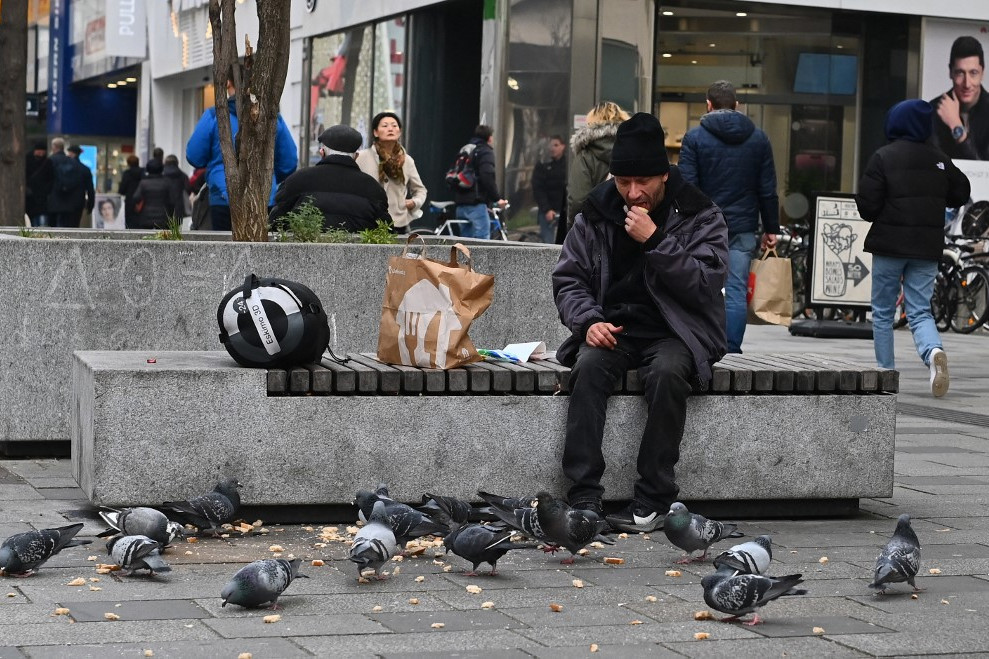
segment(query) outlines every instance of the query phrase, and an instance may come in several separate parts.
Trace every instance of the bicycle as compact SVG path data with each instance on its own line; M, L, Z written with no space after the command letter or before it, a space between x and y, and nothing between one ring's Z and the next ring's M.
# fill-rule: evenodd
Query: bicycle
M976 254L973 246L963 241L966 237L949 235L938 266L931 303L935 323L939 331L951 330L959 333L968 334L983 326L989 317L989 273L977 260L982 255Z
M470 224L469 220L453 217L449 213L449 209L455 205L453 201L430 201L430 212L437 216L437 226L433 233L438 236L445 235L460 237L460 226ZM505 241L509 240L501 219L501 214L509 209L511 204L506 204L503 209L495 205L488 208L490 224L490 233L491 239L497 239Z

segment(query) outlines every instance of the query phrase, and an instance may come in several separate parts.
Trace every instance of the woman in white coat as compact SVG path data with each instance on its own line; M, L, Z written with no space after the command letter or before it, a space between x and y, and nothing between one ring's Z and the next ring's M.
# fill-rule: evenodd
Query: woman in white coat
M373 141L370 147L359 152L356 162L360 169L377 180L385 190L389 201L389 210L396 233L404 234L409 232L409 223L422 216L422 207L426 200L427 191L420 177L413 159L405 150L399 142L402 128L400 118L393 112L381 112L374 116L371 123Z

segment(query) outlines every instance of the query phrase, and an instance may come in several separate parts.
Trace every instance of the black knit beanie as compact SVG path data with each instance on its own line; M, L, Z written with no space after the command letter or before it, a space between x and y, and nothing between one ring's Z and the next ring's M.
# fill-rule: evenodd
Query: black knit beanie
M669 172L670 168L664 141L664 132L657 118L651 114L639 112L619 125L611 155L610 173L615 176L657 176Z

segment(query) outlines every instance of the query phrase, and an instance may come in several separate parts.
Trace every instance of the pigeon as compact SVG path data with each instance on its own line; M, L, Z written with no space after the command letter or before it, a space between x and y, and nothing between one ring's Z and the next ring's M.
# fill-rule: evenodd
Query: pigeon
M877 557L875 570L874 581L868 586L876 590L878 594L883 594L890 583L908 582L915 592L923 589L916 587L915 578L919 569L921 553L919 541L911 526L909 515L904 514L899 516L894 534Z
M689 563L694 560L691 555L695 550L703 550L703 554L696 560L702 560L706 558L708 548L716 542L728 538L742 537L744 534L736 531L736 525L710 520L698 514L691 514L682 502L674 502L667 514L664 523L664 532L671 543L688 553L676 563L683 564Z
M296 558L291 561L279 558L254 561L238 570L222 590L220 595L223 600L222 607L229 603L248 608L255 608L267 604L269 609L278 610L277 600L295 578L307 578L306 575L299 574L301 559Z
M355 501L359 508L359 518L363 521L368 521L374 504L379 501L384 504L388 523L396 536L396 541L403 550L409 540L427 535L443 535L449 530L446 526L433 521L428 515L405 504L389 499L382 499L378 494L364 490L359 490L356 495Z
M374 569L374 573L379 580L385 578L380 572L382 566L399 551L395 534L390 525L385 501L375 501L372 508L368 523L362 527L355 537L349 551L349 559L357 564L359 579L364 569L369 567Z
M144 535L115 536L106 543L107 552L128 576L139 569L148 569L151 575L158 573L171 572L171 567L161 558L160 551L163 545Z
M174 514L181 521L192 525L201 530L211 531L214 535L218 535L222 524L230 522L234 519L240 507L240 497L237 490L242 485L234 478L229 478L216 485L212 492L184 501L164 502L161 507Z
M801 595L808 593L803 589L798 589L794 587L802 582L802 574L795 574L779 577L771 577L753 574L736 574L734 569L726 567L702 578L703 596L707 605L723 613L730 614L729 618L722 619L723 623L734 621L749 613L754 613L753 619L742 624L751 626L759 624L761 620L755 610L782 596Z
M490 506L478 509L481 513L486 513L494 517L491 506L497 507L503 510L511 510L527 508L532 506L536 499L536 496L521 497L517 498L513 497L505 497L479 490L478 495L481 499L490 504Z
M488 527L475 523L463 523L444 537L444 545L448 551L466 560L472 564L472 571L464 572L465 576L476 576L479 564L488 563L491 567L489 574L493 576L497 575L497 561L510 551L514 549L535 548L535 544L527 543L516 543L511 541L512 536L517 532L513 529L505 530L494 530Z
M109 508L99 511L100 518L112 528L97 535L98 538L116 534L126 535L144 535L159 543L164 547L168 545L178 537L185 537L182 525L177 522L170 521L164 513L155 509L146 507L137 507L120 510Z
M84 527L83 522L61 527L19 533L9 537L0 546L0 574L18 577L28 577L36 573L37 569L53 556L65 548L90 544L92 540L74 539L75 535Z
M736 545L723 552L713 559L713 563L716 568L728 567L742 574L764 574L772 559L771 539L769 535L761 535L750 541Z
M479 511L468 502L455 498L425 493L422 497L422 503L416 508L425 513L435 520L446 524L451 527L468 522L480 521Z
M604 521L592 511L573 509L563 501L555 498L547 492L541 490L536 497L537 507L526 507L506 510L501 507L504 500L479 492L479 496L492 504L492 510L500 519L511 527L536 540L546 543L547 551L555 553L562 546L572 553L570 557L560 562L572 565L575 556L580 550L599 536Z

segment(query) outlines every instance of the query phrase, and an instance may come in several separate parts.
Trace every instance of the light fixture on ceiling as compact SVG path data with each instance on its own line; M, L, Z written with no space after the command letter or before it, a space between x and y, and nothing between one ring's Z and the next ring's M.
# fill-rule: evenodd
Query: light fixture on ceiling
M662 57L665 58L671 58L673 54L669 53L662 53Z
M507 77L507 86L511 89L517 91L519 88L519 84L517 80L513 77Z
M137 81L136 77L127 77L126 80L126 82L131 83L133 83Z
M699 62L696 60L691 60L691 64L696 64Z
M117 84L115 83L109 83L105 86L109 89L113 89L117 88Z
M716 47L716 43L709 43L709 47L713 48Z
M738 17L746 17L748 13L744 12L737 12L736 15Z
M115 83L119 86L125 86L127 85L127 81L125 80L119 80Z
M662 15L667 16L673 16L674 14L674 12L669 10L664 10L663 12L662 10Z

